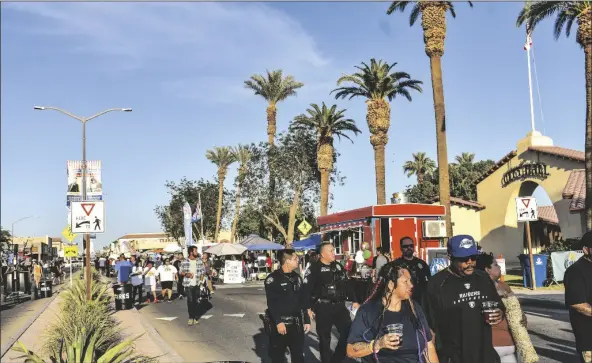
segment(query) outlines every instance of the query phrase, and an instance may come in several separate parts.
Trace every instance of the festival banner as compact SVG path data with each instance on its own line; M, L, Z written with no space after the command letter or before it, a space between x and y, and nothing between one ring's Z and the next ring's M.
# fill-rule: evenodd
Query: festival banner
M192 213L191 208L187 201L185 201L183 208L183 219L184 225L185 243L185 247L188 247L193 245L192 228Z
M583 251L565 251L563 252L552 252L551 256L553 275L554 281L559 282L563 281L565 272L567 268L573 264L580 258L583 256Z
M71 201L82 201L82 161L76 160L77 161L69 160L67 163L67 197L66 206L69 207ZM102 200L103 193L102 188L101 166L101 161L87 161L86 182L87 200Z

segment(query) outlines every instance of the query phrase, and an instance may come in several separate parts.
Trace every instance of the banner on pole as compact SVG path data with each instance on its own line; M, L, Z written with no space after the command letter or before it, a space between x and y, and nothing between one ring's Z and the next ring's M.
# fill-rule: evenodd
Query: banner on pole
M193 245L192 228L192 215L191 208L187 201L185 201L183 208L183 219L184 225L185 243L185 247L191 246Z
M580 258L583 256L583 251L564 251L562 252L552 252L551 256L553 275L554 280L557 282L563 281L565 272L567 268L573 264Z
M67 163L67 194L66 206L69 207L71 201L82 201L82 161L76 160L77 161L69 160ZM87 161L86 187L87 193L87 200L102 200L103 192L102 190L101 161Z

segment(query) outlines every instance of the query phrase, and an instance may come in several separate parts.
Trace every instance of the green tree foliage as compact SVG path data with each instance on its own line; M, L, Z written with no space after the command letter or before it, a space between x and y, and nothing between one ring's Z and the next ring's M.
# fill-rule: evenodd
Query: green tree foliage
M495 163L493 160L485 160L474 162L472 158L466 158L471 153L463 153L455 159L462 160L462 164L454 163L449 164L449 170L451 189L451 196L465 200L472 201L477 201L476 183L477 179L482 176L485 172L492 168ZM438 183L439 179L438 170L436 170L431 174L424 176L423 182L406 188L405 194L409 202L418 203L431 203L438 195L439 187Z
M183 215L182 208L186 199L194 212L198 199L198 195L201 195L201 202L203 218L203 227L206 237L213 237L216 229L216 217L218 201L218 182L205 180L203 178L198 181L190 180L185 177L178 183L171 181L167 181L165 185L170 195L170 201L167 205L157 206L154 210L161 223L162 229L173 238L184 238ZM222 215L223 225L229 215L234 197L232 192L224 188L224 195L222 209ZM201 221L193 224L193 230L195 238L201 239Z

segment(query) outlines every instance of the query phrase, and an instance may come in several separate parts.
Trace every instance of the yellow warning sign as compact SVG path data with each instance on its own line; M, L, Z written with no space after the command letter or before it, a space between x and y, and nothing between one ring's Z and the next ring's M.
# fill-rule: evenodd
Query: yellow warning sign
M78 246L74 245L72 246L64 246L64 257L67 258L77 257L78 255Z
M69 225L65 227L62 232L62 236L70 242L71 242L76 238L77 234L72 233L71 228Z
M306 235L311 230L312 226L305 220L304 220L299 224L298 229L302 234Z

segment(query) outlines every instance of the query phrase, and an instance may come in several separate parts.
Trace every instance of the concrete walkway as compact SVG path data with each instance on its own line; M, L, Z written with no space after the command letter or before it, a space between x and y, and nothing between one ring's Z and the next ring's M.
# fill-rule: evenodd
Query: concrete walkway
M183 362L182 358L167 344L136 309L124 310L115 312L113 316L120 322L123 338L136 337L141 336L134 342L134 349L135 353L157 358L161 362ZM30 350L34 351L43 358L47 359L48 357L42 354L43 342L43 335L49 325L57 318L60 311L60 303L61 299L59 295L55 298L53 298L42 312L19 337L14 338L26 346ZM3 353L1 362L21 362L25 359L17 358L23 354L9 349L4 353L4 330L2 339ZM11 334L13 337L17 334ZM40 302L44 300L37 300Z

